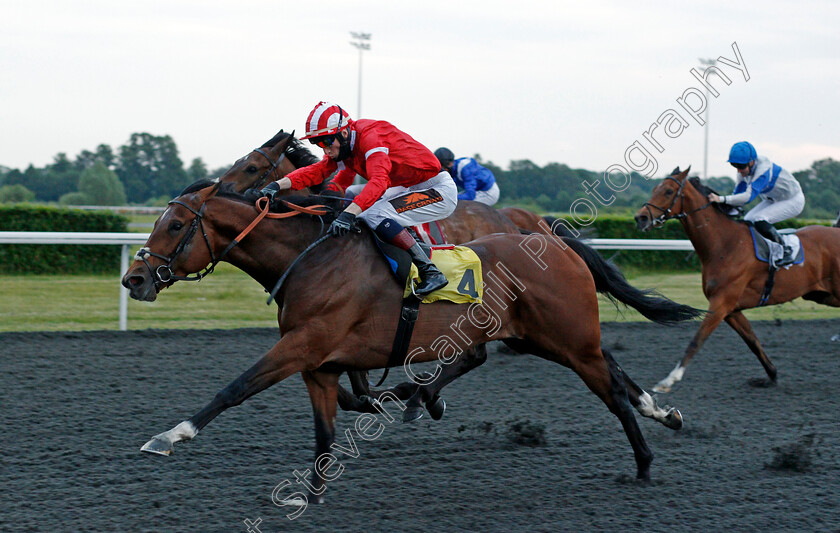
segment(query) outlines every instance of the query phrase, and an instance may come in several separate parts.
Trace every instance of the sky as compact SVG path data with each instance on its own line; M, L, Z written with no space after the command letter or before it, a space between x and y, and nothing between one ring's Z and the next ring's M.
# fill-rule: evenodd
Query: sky
M726 161L730 145L748 139L760 152L790 171L805 170L817 159L840 158L840 37L840 3L819 0L802 3L783 1L627 2L535 0L503 1L426 1L418 4L380 0L333 1L321 3L268 0L146 0L137 3L108 0L0 0L0 165L18 169L49 164L60 151L72 158L103 143L118 148L135 132L173 136L185 165L200 156L210 169L228 166L283 129L302 135L306 116L321 99L339 104L355 118L386 119L432 149L445 145L459 157L476 154L506 169L511 160L530 160L540 166L553 162L600 172L622 166L659 178L678 165L704 175L705 109L693 116L685 109L702 109L706 91L690 70L703 71L699 58L714 59L729 83L714 75L707 79L718 95L708 97L708 176L735 176ZM359 51L351 45L351 31L371 33L371 49L361 54L361 100L359 105Z

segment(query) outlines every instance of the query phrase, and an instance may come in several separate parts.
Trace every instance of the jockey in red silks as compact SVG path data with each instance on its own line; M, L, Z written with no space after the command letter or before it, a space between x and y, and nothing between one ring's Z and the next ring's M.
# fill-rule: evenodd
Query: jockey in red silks
M343 193L358 174L368 181L362 190L330 226L329 233L336 237L344 236L353 228L357 217L365 222L382 240L407 251L418 268L421 280L414 292L421 297L447 285L447 279L436 267L405 227L447 218L457 207L457 188L448 173L442 170L439 161L430 150L405 133L386 121L358 119L354 121L340 106L321 101L307 117L305 139L322 148L325 156L318 163L298 169L262 189L261 193L272 199L278 190L299 189L321 183L337 170L337 174L326 188Z

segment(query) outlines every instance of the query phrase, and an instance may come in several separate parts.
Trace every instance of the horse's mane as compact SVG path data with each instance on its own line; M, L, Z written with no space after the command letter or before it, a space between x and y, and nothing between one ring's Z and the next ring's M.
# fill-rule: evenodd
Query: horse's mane
M188 194L193 193L208 187L212 186L216 186L221 185L214 180L206 179L200 179L185 187L178 196L182 196Z
M699 177L693 177L687 178L690 184L705 198L711 193L719 194L715 190L702 183ZM729 206L719 203L714 203L713 206L716 210L732 219L738 218L741 215L730 215L730 212L733 206ZM679 173L678 169L677 167L677 173Z

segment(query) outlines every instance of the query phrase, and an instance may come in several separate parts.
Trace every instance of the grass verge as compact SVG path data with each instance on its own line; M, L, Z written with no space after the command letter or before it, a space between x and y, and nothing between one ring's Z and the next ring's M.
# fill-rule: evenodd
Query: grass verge
M3 301L0 311L0 331L60 331L115 330L119 329L119 280L117 276L0 276L0 291ZM261 286L240 271L222 263L214 274L199 282L180 282L162 292L157 301L151 303L128 300L128 328L132 330L153 328L162 329L224 329L248 327L276 327L276 305L265 305L267 295ZM654 288L673 300L702 309L707 309L707 302L702 293L699 274L674 273L631 275L630 282L638 288ZM782 320L840 318L840 309L830 308L799 299L789 303L744 312L750 320ZM632 309L616 309L606 298L600 298L602 322L644 321L643 317Z

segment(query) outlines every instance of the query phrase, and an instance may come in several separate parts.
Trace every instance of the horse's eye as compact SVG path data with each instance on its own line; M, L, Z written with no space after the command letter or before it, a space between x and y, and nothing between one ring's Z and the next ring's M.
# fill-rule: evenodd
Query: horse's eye
M257 168L255 165L250 165L246 168L246 172L252 174L256 173L258 169Z
M665 191L665 196L668 197L672 196L674 193L674 191L670 189L669 189Z
M173 221L170 225L169 230L172 232L177 232L181 230L184 226L183 222L177 221Z

